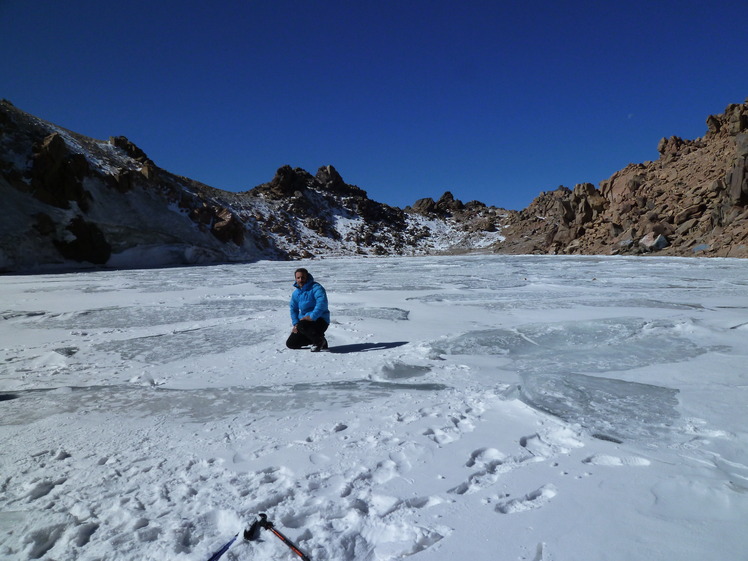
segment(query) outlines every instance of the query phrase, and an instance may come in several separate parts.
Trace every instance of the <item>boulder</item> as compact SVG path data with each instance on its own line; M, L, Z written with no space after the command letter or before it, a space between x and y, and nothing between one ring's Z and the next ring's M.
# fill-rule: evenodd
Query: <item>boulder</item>
M665 236L661 234L657 234L654 232L650 232L650 233L641 238L638 243L639 247L646 251L650 252L662 250L668 246L669 242Z
M727 119L727 126L729 134L733 135L737 135L748 129L748 107L744 104L732 104L725 110L725 115Z
M674 224L679 225L691 219L696 216L700 216L707 208L705 203L701 202L691 205L675 214L674 219Z
M211 231L216 238L225 243L230 241L239 246L243 245L245 232L243 224L228 208L221 208L216 211L216 220L213 224Z
M85 221L82 217L78 216L73 218L65 228L68 234L65 240L55 240L54 244L62 256L67 259L79 262L87 262L99 265L105 264L111 256L111 248L100 228L96 224Z
M720 118L714 115L711 115L707 118L706 122L708 129L708 133L715 134L719 133L722 127L722 122Z

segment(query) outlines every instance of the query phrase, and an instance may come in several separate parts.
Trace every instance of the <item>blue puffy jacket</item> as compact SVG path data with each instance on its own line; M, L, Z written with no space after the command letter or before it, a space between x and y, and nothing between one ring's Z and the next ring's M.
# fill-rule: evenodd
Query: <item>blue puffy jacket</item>
M305 284L301 287L294 283L295 290L292 295L290 301L290 312L292 324L296 325L302 317L308 316L314 321L320 318L324 319L329 325L330 317L326 292L322 285L316 282L310 272Z

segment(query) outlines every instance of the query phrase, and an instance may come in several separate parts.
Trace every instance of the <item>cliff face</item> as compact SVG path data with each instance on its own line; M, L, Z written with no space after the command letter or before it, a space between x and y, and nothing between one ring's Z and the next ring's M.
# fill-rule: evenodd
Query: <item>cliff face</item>
M262 236L240 224L231 209L220 200L220 191L160 169L140 149L123 137L114 137L107 141L95 140L61 128L26 113L3 101L0 105L0 195L5 202L0 230L0 271L65 269L97 265L122 266L149 266L253 259L280 254Z
M748 103L729 105L723 114L710 116L707 120L707 133L697 140L685 140L677 137L663 138L657 147L661 157L656 161L629 165L601 183L599 189L590 184L580 184L571 189L562 187L552 192L544 192L524 210L512 216L504 232L506 240L494 247L495 251L514 253L599 254L638 254L656 252L662 255L748 257Z

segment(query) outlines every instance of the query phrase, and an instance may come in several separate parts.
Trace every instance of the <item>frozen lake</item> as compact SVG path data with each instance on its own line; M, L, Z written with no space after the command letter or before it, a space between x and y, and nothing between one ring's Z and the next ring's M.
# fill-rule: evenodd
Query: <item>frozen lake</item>
M204 559L263 511L315 560L390 560L412 555L431 560L671 559L742 558L748 545L743 528L748 515L748 366L748 261L667 258L472 256L462 257L332 259L299 263L264 262L245 265L0 277L0 430L5 444L0 460L0 555L20 559ZM290 329L288 302L296 266L306 266L327 289L332 316L329 352L290 351L283 345ZM282 559L292 555L269 537L260 543L236 542L225 559Z

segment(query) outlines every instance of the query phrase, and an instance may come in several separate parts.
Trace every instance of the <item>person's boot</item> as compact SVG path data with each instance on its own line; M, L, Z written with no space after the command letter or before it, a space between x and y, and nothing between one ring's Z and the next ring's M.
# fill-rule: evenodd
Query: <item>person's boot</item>
M319 351L328 349L328 344L325 338L323 336L320 340L315 343L312 347L311 352L319 352Z

